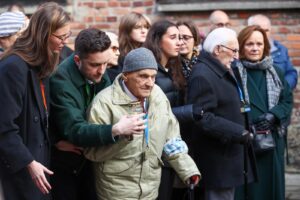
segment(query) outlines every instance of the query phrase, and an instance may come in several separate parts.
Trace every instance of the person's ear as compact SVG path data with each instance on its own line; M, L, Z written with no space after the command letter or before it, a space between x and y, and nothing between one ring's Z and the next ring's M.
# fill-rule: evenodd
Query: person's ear
M79 66L81 61L79 56L75 54L74 57L74 62L75 62L77 66Z
M220 54L220 49L221 49L219 45L218 45L214 48L213 53L213 54L218 55Z
M126 73L122 73L122 78L124 81L125 83L128 79L126 75Z

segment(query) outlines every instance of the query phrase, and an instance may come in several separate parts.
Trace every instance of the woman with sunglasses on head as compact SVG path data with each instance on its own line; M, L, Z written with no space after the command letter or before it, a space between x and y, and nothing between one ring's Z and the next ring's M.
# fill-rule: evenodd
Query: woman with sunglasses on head
M119 42L119 57L118 66L114 68L114 72L110 77L112 81L113 81L118 74L121 73L123 66L123 62L126 55L132 50L141 47L145 41L148 31L151 26L151 23L148 17L144 15L137 12L131 12L131 13L124 15L121 19L119 26L119 34L118 38Z
M253 183L248 186L248 199L251 200L281 200L285 199L285 167L284 153L285 145L284 136L281 132L280 127L289 117L291 113L293 105L293 98L291 90L283 75L282 71L278 67L274 65L270 53L270 46L268 38L264 29L255 25L246 27L240 32L238 36L240 55L240 61L236 63L244 88L245 94L245 98L250 104L251 111L249 113L249 122L254 125L257 134L263 135L271 134L275 143L274 149L267 150L260 152L254 147L257 164L258 178L258 183ZM236 194L236 199L244 199L241 187Z
M175 68L180 68L181 70L181 65L178 59L180 48L182 44L178 28L175 24L167 20L161 20L153 24L148 33L144 46L152 51L155 57L158 64L158 70L155 83L160 86L170 102L173 112L180 124L185 123L188 121L192 121L196 117L198 117L194 111L192 105L184 106L184 96L180 87L177 81L179 76L174 72L179 71ZM166 166L162 168L162 178L160 186L158 199L167 200L171 199L172 195L172 191L175 173L171 168L168 163L164 162ZM202 108L200 114L201 116Z
M49 182L48 176L54 173L48 169L49 163L50 143L48 133L48 109L49 105L48 84L48 77L55 69L58 60L59 54L66 41L69 36L70 30L70 19L67 13L57 3L46 3L39 8L32 16L28 27L16 41L13 46L4 53L0 65L0 103L2 107L0 114L0 175L2 182L4 194L4 198L8 200L39 200L50 199L49 193L51 189Z

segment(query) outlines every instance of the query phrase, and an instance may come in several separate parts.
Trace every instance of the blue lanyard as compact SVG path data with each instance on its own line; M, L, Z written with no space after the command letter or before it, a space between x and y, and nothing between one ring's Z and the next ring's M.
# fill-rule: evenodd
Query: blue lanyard
M242 91L238 84L237 85L238 91L241 102L245 103L245 102Z
M143 103L143 109L145 113L144 119L146 119L145 125L146 127L144 131L145 135L145 139L147 147L149 144L149 132L148 123L149 125L148 121L148 117L147 106L146 98Z

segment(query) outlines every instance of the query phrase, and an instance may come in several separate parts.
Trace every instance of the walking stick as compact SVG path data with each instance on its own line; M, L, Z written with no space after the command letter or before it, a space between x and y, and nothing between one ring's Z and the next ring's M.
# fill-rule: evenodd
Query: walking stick
M188 190L188 200L194 200L194 184L190 184Z

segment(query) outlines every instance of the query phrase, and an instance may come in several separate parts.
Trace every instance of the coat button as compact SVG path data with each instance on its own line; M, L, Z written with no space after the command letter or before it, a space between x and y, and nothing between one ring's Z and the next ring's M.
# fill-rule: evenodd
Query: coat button
M77 170L73 170L73 174L77 174Z
M34 121L36 124L39 120L39 117L38 116L34 116Z

